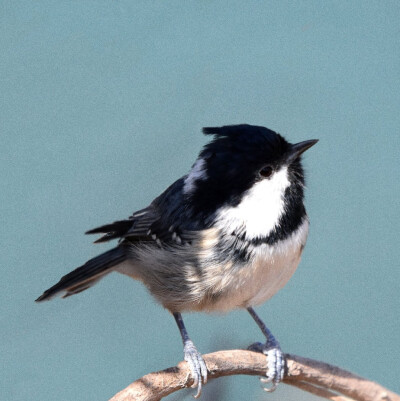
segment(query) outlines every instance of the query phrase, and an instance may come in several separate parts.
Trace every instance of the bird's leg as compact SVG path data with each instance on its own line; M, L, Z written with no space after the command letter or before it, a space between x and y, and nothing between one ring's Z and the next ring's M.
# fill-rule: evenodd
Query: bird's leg
M269 383L273 383L271 387L264 387L264 390L270 392L274 391L279 383L284 378L285 363L285 359L281 349L279 343L256 313L252 307L246 308L257 324L266 338L266 344L256 343L249 346L248 349L251 350L264 353L267 357L267 369L266 378L262 378L261 381Z
M193 343L190 339L186 330L182 317L180 313L177 312L173 314L181 334L183 342L184 348L184 359L188 364L190 368L194 381L192 387L195 388L197 387L197 392L194 398L198 398L201 394L202 386L202 381L205 385L207 382L207 368L205 363L201 355L197 350Z

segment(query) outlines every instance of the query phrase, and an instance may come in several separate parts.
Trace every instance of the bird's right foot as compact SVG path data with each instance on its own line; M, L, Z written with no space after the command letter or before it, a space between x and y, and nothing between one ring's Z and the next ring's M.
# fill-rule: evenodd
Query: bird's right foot
M203 358L196 348L191 340L187 340L184 345L184 359L188 364L194 381L191 387L193 388L197 388L197 392L194 398L199 398L201 394L202 388L202 384L207 384L207 368Z
M254 343L247 348L252 351L259 352L263 353L267 358L267 368L266 377L259 379L264 383L272 383L271 387L263 387L265 391L269 392L273 392L276 388L279 383L283 380L285 371L285 358L279 344L271 334L271 337L265 344L261 343Z

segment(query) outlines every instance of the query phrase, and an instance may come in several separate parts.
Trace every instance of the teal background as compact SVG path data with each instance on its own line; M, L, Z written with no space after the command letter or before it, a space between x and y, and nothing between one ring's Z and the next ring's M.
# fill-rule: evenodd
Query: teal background
M92 245L84 230L124 217L146 205L176 178L187 172L205 141L200 127L247 122L266 126L285 135L292 142L315 138L321 141L304 156L308 178L307 203L312 228L301 265L289 284L269 302L257 309L281 343L283 350L339 365L400 392L399 199L400 2L396 1L305 1L300 3L283 1L93 1L0 1L0 148L1 186L0 190L1 282L0 399L5 400L105 400L145 373L176 364L183 356L180 336L170 315L156 304L140 284L114 273L91 290L67 299L37 305L32 301L63 275L109 246ZM240 348L262 338L256 326L243 310L224 315L189 314L183 317L197 347L205 354L222 348ZM205 389L204 400L315 400L311 396L283 385L272 395L263 394L255 377L231 377L212 382ZM169 399L191 399L192 390Z

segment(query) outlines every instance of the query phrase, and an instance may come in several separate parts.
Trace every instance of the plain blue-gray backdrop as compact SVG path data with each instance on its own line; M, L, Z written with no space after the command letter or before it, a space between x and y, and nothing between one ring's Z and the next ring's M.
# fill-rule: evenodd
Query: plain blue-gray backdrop
M171 316L154 301L140 284L114 273L91 290L67 299L36 305L33 300L63 275L108 247L93 244L83 231L126 216L145 206L175 179L187 172L206 138L201 135L201 127L245 122L266 126L285 135L292 142L315 138L321 141L304 156L307 178L307 205L312 227L301 265L289 284L269 302L257 309L279 339L284 350L342 366L399 392L400 326L399 207L400 5L399 1L143 1L121 0L0 1L0 126L1 188L0 195L1 275L0 293L1 315L1 400L105 400L145 373L173 365L183 358L180 336ZM246 312L238 311L225 315L190 314L185 317L188 331L203 354L222 348L239 348L263 337ZM272 395L263 394L255 377L232 377L213 382L205 389L204 400L310 400L315 398L283 385ZM191 390L170 399L190 399Z

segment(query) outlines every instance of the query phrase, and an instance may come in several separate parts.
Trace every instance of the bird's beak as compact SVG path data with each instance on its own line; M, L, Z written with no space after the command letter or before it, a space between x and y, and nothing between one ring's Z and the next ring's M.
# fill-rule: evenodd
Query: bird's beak
M288 164L290 164L295 160L303 153L318 142L318 140L308 140L292 145L288 152L284 155L284 161Z

